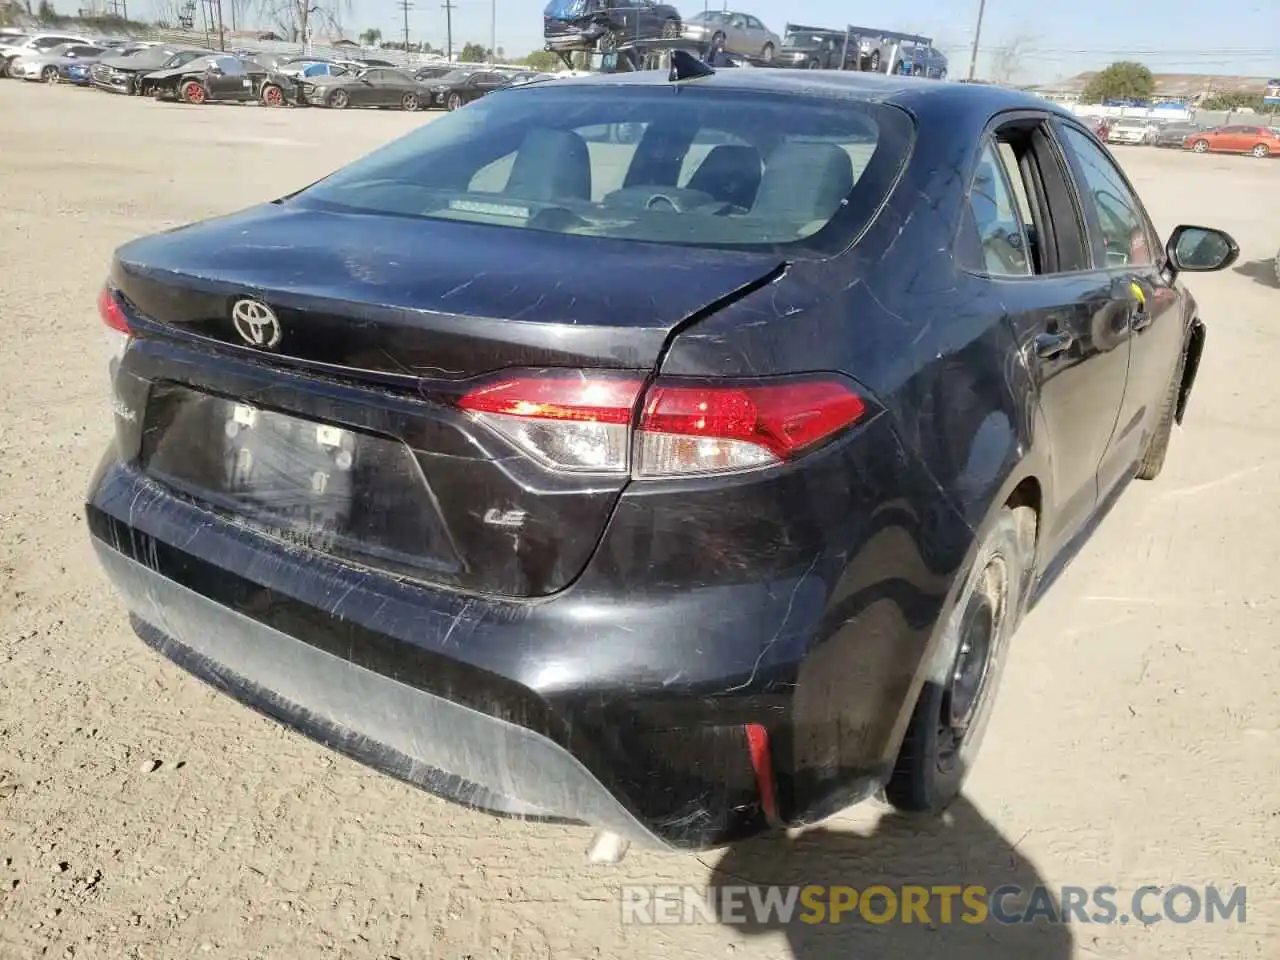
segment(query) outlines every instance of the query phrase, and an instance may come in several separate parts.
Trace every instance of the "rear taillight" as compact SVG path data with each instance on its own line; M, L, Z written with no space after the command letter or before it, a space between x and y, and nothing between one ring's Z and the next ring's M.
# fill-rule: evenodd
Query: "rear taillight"
M104 285L99 294L97 304L100 317L105 324L110 354L113 359L118 361L122 356L132 334L125 314L111 286Z
M800 380L757 385L683 384L659 379L647 393L639 426L636 476L666 476L737 471L767 466L793 458L860 420L865 408L862 400L838 379Z
M840 377L811 377L742 384L659 379L641 396L645 382L637 378L598 372L547 371L503 378L472 390L460 399L459 406L533 457L554 469L653 478L729 473L761 468L787 461L813 449L863 418L865 403Z

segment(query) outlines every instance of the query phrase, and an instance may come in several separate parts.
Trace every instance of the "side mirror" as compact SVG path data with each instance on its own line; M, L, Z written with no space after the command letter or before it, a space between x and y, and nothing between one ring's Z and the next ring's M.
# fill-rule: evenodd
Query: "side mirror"
M1230 266L1238 259L1240 251L1238 245L1231 236L1223 231L1214 228L1186 225L1180 225L1174 229L1166 245L1166 252L1170 266L1178 272L1210 272L1219 271Z

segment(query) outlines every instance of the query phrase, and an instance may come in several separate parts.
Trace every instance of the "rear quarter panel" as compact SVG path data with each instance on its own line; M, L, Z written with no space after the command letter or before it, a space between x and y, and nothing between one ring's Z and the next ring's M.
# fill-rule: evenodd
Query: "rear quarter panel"
M849 457L847 470L877 477L878 502L840 500L857 482L811 491L846 522L824 528L816 569L824 570L823 611L796 679L796 700L813 708L808 749L831 765L856 764L859 749L891 763L938 637L938 625L972 556L984 527L1022 479L1046 477L1047 452L1035 444L1040 431L1033 385L1020 348L988 283L957 270L950 250L986 111L967 116L950 109L929 116L921 106L918 143L902 178L877 220L851 250L825 261L795 260L781 279L677 335L662 364L663 375L748 376L831 370L855 377L881 411L890 438L866 451L875 463ZM879 728L846 706L854 682L865 699L870 676L876 679L874 700L895 722Z

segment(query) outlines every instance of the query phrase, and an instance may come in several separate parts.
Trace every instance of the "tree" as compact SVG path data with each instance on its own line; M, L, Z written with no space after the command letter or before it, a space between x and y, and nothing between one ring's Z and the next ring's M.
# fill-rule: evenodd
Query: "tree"
M365 30L359 35L358 39L362 46L367 47L377 47L380 43L382 39L382 34L379 28L370 28Z
M1086 85L1082 93L1083 103L1099 103L1107 100L1120 99L1148 100L1153 94L1155 89L1155 82L1150 70L1145 66L1136 62L1122 61L1111 64L1092 78Z
M458 56L458 62L464 62L479 63L484 62L487 58L488 52L482 45L468 41L463 47Z
M523 63L532 69L541 72L552 72L558 69L561 63L560 59L552 52L545 50L534 50L523 59Z
M341 15L351 11L351 0L320 0L316 2L309 0L258 0L262 14L276 26L280 35L293 42L305 42L309 28L315 29L316 23L336 33L341 33Z
M1033 42L1032 38L1024 34L1017 34L1012 36L1004 43L994 48L991 54L991 79L997 83L1008 84L1014 82L1021 74L1026 60Z
M47 0L40 0L37 10L36 16L39 21L48 23L54 22L58 19L58 15L51 3Z

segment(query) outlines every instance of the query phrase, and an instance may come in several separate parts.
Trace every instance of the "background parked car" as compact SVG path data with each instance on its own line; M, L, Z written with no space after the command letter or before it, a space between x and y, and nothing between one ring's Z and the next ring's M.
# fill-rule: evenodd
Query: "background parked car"
M1155 146L1169 148L1183 148L1187 138L1203 129L1197 124L1186 122L1178 122L1163 124L1155 133L1151 141Z
M1280 153L1280 133L1269 127L1253 125L1228 125L1201 131L1191 135L1185 141L1186 147L1197 153L1218 152L1250 154L1260 158Z
M905 44L900 47L897 68L892 72L935 79L945 79L947 75L948 63L947 57L933 46L918 44Z
M780 49L775 55L775 61L778 66L812 69L839 69L845 52L846 32L826 28L787 24ZM848 53L849 66L855 66L858 52L854 44Z
M62 33L37 33L11 44L0 44L0 77L7 76L15 60L27 56L38 56L55 47L65 44L88 44L92 42L88 37L79 35Z
M683 36L705 44L708 48L720 41L721 50L746 56L759 56L766 61L771 61L782 46L782 39L770 30L755 16L738 12L703 11L683 22Z
M151 95L159 99L178 99L191 104L202 104L209 101L223 101L244 102L258 99L260 87L267 75L266 69L253 61L223 54L196 58L183 64L145 75L139 82L139 92L143 95Z
M431 65L418 68L414 73L414 78L420 82L425 82L437 80L456 70L452 64L445 64L443 65Z
M12 76L30 81L55 82L60 78L60 68L75 63L87 60L92 62L108 52L106 47L87 44L62 44L51 48L43 54L23 56L16 59L10 68Z
M1148 142L1153 135L1152 125L1148 120L1140 118L1126 118L1122 117L1116 119L1108 125L1106 141L1110 144L1123 144L1136 145Z
M118 56L103 57L89 70L93 85L108 91L133 95L138 92L138 80L147 74L180 66L199 57L212 55L216 52L206 49L166 46L154 46Z
M394 68L375 67L362 69L338 75L301 79L301 99L312 105L343 109L349 106L366 107L398 107L405 110L418 110L428 102L428 90L408 72Z
M682 28L681 17L675 7L650 0L550 0L544 11L544 39L549 50L572 50L592 48L600 38L610 34L618 41L680 37Z
M509 78L495 71L480 69L461 69L450 73L429 84L431 98L428 105L434 107L455 110L495 90L509 85Z

